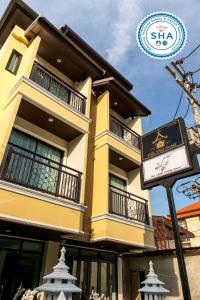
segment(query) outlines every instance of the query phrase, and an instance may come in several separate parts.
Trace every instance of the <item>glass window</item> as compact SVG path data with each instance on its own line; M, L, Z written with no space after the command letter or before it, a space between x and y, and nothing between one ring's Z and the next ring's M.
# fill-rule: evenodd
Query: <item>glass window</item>
M187 229L187 227L186 220L182 219L184 220L179 220L178 222L179 226L183 227L183 228Z
M4 238L0 238L0 250L3 249L11 249L16 250L20 248L20 240L10 239Z
M17 73L22 57L22 55L18 52L15 50L13 50L6 66L6 70L7 70L12 73L15 74Z
M126 181L118 177L111 174L110 175L110 185L111 185L116 188L118 188L122 190L126 191Z
M69 247L70 248L66 247L66 263L70 268L70 272L78 278L76 283L82 290L81 300L87 300L92 289L99 293L104 293L107 298L108 296L110 300L116 300L117 294L117 281L116 262L116 258L117 258L115 253L104 252L87 249L77 249ZM75 300L74 295L73 298Z
M76 277L77 275L77 260L73 260L72 271L72 275Z
M55 193L56 191L59 179L59 164L62 159L63 152L41 141L18 130L14 129L11 134L9 139L9 143L13 145L14 149L17 152L12 152L7 169L6 175L6 179L10 181L43 191L46 191L51 193ZM20 153L25 154L20 156ZM6 152L9 148L8 146ZM3 157L6 159L6 156Z
M86 250L81 250L81 257L90 259L93 258L97 257L98 256L98 252L94 251Z
M104 260L113 261L117 260L116 259L116 255L112 253L106 252L101 252L100 254L100 258Z
M41 252L43 251L43 244L41 243L31 242L25 241L24 243L23 241L22 250L28 251Z
M109 295L107 289L107 263L101 263L101 289L100 289L102 294L104 294L107 298Z
M115 300L116 298L116 289L117 291L116 282L116 264L112 263L114 264L110 264L110 299Z
M23 287L27 289L29 288L32 289L38 286L43 254L43 243L24 240L0 237L0 289L1 287L0 295L0 299L3 300L13 299L20 284L23 284Z
M97 291L97 285L98 277L97 279L98 269L98 263L96 262L91 262L91 276L90 289L93 290Z
M67 247L66 250L66 257L67 259L70 255L70 257L73 256L77 257L78 255L78 249L77 248Z
M89 295L88 284L88 274L89 268L88 270L89 264L89 262L87 261L81 261L80 276L80 288L82 289L81 300L83 300L87 299L88 293Z

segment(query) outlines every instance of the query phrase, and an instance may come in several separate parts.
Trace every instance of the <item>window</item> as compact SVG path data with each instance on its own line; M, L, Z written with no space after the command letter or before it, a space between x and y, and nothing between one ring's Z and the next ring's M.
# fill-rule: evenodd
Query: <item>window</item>
M183 227L183 228L187 229L187 224L185 219L180 220L178 222L179 226Z
M127 187L126 181L125 180L111 174L110 174L109 178L110 182L110 185L121 190L126 191Z
M59 180L59 164L61 163L63 154L60 150L53 147L41 141L18 130L14 129L13 130L9 139L9 143L13 145L13 149L17 152L12 152L11 158L8 162L5 178L9 181L42 191L47 192L54 194L56 193ZM10 150L8 146L6 151ZM23 154L20 157L19 153Z
M34 289L39 284L39 280L43 258L44 244L43 242L28 240L13 238L10 237L8 238L0 236L0 258L1 256L0 265L0 287L1 285L0 298L1 300L16 299L16 294L21 283L25 289Z
M6 70L14 74L16 74L18 70L22 57L22 55L18 52L15 50L13 50L6 66Z
M116 300L117 294L117 257L115 253L98 251L86 249L76 248L77 251L75 255L75 248L66 247L66 263L70 269L70 273L77 278L76 284L82 289L81 300L88 300L90 293L92 289L96 291L101 294L102 293L111 300ZM73 294L73 300L77 299Z

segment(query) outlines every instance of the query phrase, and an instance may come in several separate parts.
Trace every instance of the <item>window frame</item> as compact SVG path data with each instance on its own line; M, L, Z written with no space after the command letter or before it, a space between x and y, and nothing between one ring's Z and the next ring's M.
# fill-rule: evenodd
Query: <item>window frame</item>
M83 262L87 264L86 270L86 276L87 280L86 284L85 289L88 295L89 295L91 286L91 268L92 262L96 262L97 264L97 292L101 294L101 267L102 263L106 263L107 265L107 280L108 278L107 287L107 291L110 295L110 299L112 299L110 293L110 278L111 266L114 265L115 267L115 272L114 276L115 280L115 300L119 299L118 298L118 272L117 257L117 253L115 252L109 252L101 250L84 248L80 247L76 247L76 245L70 246L72 245L63 245L66 247L66 259L66 263L70 269L70 272L72 275L73 262L75 261L77 262L76 269L76 274L73 274L77 279L77 280L76 284L79 286L81 282L80 278L81 272L81 263ZM88 250L92 252L94 252L98 255L95 257L91 257L88 252L88 256L89 257L82 255L82 251L87 250ZM78 250L76 254L72 255L70 255L67 251L70 248L76 249ZM113 257L112 259L107 259L102 256L106 253L110 253L114 256Z
M129 187L128 182L128 178L123 177L118 174L111 171L110 173L109 171L109 185L111 185L111 177L115 177L115 178L119 179L125 183L124 188L125 186L124 192L128 192L128 185ZM116 188L117 190L117 187Z
M7 71L14 75L16 75L18 71L22 58L22 54L17 51L18 50L13 49L11 53L8 61L5 68ZM19 58L17 64L16 68L15 68L14 72L11 70L9 68L11 62L14 54L17 54Z

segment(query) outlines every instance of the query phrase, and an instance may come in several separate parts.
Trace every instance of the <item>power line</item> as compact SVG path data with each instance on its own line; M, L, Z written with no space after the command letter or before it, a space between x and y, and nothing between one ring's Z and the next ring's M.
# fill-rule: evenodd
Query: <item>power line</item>
M185 60L191 56L200 46L200 44L186 56L178 61L181 63L183 63L184 61ZM181 61L182 61L183 62L181 62Z
M182 100L183 96L183 91L184 93L183 89L182 89L180 97L176 111L173 118L174 120L177 114Z
M192 74L194 74L200 71L200 68L196 69L198 70L192 71Z
M183 118L184 119L185 119L189 111L190 103L189 98L188 100L188 104L186 112Z

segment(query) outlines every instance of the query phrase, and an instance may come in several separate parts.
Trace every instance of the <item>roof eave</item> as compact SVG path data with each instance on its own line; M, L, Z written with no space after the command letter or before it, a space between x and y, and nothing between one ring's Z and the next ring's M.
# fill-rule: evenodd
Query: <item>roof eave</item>
M3 28L6 21L10 13L11 13L15 6L17 7L17 6L25 11L29 16L33 18L33 20L38 17L38 14L25 3L23 1L19 0L11 0L9 4L3 14L0 20L0 33L2 29Z

